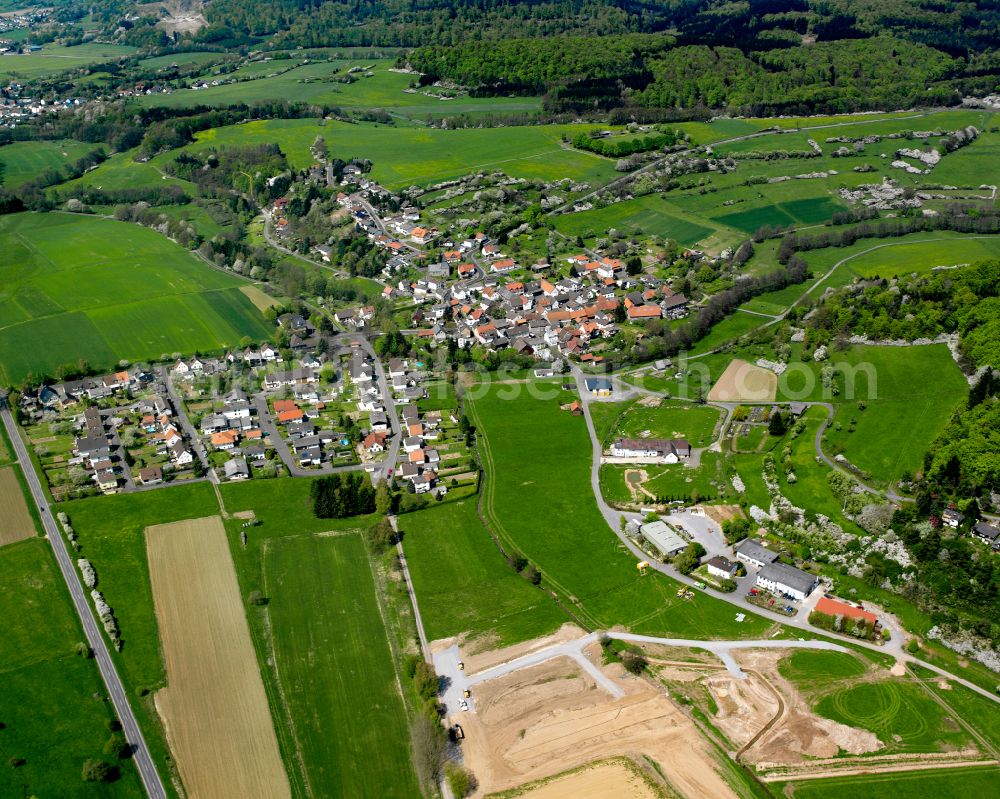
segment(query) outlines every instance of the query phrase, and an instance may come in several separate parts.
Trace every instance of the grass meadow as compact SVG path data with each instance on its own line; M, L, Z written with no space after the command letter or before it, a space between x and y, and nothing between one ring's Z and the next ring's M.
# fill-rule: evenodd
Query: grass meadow
M837 395L825 397L819 377L820 365L813 362L802 364L784 374L779 382L779 399L827 400L835 405L834 421L824 436L824 450L831 455L841 452L853 463L870 474L877 483L884 484L898 479L905 472L919 469L924 453L947 423L952 412L967 396L968 385L944 344L912 347L855 346L846 350L833 352L826 363L838 368L837 379L841 392Z
M451 99L441 99L418 92L406 91L414 79L412 75L389 71L393 60L336 59L296 64L291 61L276 61L246 66L233 75L245 76L253 79L195 90L180 89L168 94L156 94L143 97L140 101L147 106L179 108L201 105L221 106L233 104L283 100L344 108L388 108L402 116L413 118L449 116L465 113L535 111L541 107L540 97L498 97L476 98L461 96ZM364 66L372 71L372 77L359 77L354 83L344 83L339 80L351 66Z
M227 513L253 513L259 524L249 529L246 547L240 542L241 522L237 517L226 523L243 595L258 589L270 599L266 607L247 606L248 618L274 716L280 744L296 794L343 796L409 796L417 794L407 743L406 709L397 687L393 652L379 607L368 556L358 532L372 524L375 518L318 519L312 514L309 492L311 480L287 478L221 486Z
M400 516L398 522L427 634L431 641L464 633L472 638L484 637L493 645L504 646L550 633L569 618L546 593L532 586L509 567L476 512L476 496L461 501L438 504L417 512Z
M496 169L518 178L556 180L566 177L585 182L604 182L614 177L614 161L589 153L563 149L560 141L564 132L570 136L581 127L552 125L488 129L441 130L436 128L398 127L366 123L355 124L310 119L262 120L200 132L187 150L278 142L293 166L304 167L314 163L309 151L318 134L323 136L332 155L346 160L354 157L371 159L373 163L372 176L388 188L394 189L413 184L429 184L477 171Z
M690 403L664 401L657 407L650 407L640 403L634 404L619 417L613 437L621 436L631 438L686 438L694 448L707 447L715 438L715 431L722 417L722 413L719 409L709 406Z
M16 214L0 220L0 382L14 384L29 374L54 374L60 366L84 359L94 368L109 368L122 359L134 361L180 352L209 351L237 344L243 338L265 339L272 331L260 313L239 289L243 282L204 266L182 248L149 229L108 220L62 214Z
M796 799L828 799L833 796L842 799L894 799L904 795L910 799L967 799L971 796L987 797L996 793L997 766L975 767L871 774L774 784L775 795L780 795L781 790L793 790Z
M51 169L60 169L96 149L96 145L66 139L53 141L46 140L14 142L0 148L0 162L3 166L2 185L8 189L17 189L25 183L36 178L44 171Z
M623 548L600 514L590 488L591 445L583 419L559 410L559 399L543 400L521 391L515 399L506 399L506 387L493 387L468 404L479 433L479 453L487 475L484 487L483 507L488 522L505 543L523 552L543 572L543 585L557 592L577 617L597 629L621 624L639 633L712 638L761 636L771 625L764 619L751 615L742 623L737 623L730 605L701 594L689 603L676 597L677 582L656 572L639 576L635 558Z
M274 648L274 662L282 684L282 694L290 712L311 795L355 797L412 797L420 794L410 757L407 721L390 648L384 629L365 546L360 534L348 533L337 536L291 536L269 540L263 554L264 591L269 600L267 611Z
M152 753L164 774L173 767L159 718L152 701L152 693L165 685L165 674L150 581L144 531L150 525L211 516L219 511L212 488L207 482L153 491L84 499L60 504L59 509L67 514L78 536L81 547L80 556L88 558L97 570L101 590L118 619L124 644L121 653L113 656Z
M669 203L655 194L617 203L601 208L562 215L555 218L556 229L564 235L592 239L604 236L609 229L616 229L629 235L655 235L672 239L685 246L693 246L711 236L735 237L733 233L720 226L686 213L675 204Z
M0 79L6 83L19 80L29 80L56 74L80 67L116 60L134 52L135 48L129 46L101 43L88 43L70 47L54 44L46 44L41 51L27 54L12 54L0 56Z
M973 743L973 739L946 708L942 707L918 680L890 677L882 669L878 675L870 672L873 667L853 655L829 652L803 652L794 653L779 662L779 671L805 694L816 714L843 724L873 731L885 746L879 753L955 751Z
M115 716L94 662L75 653L75 646L85 639L48 544L42 539L32 539L0 548L0 677L4 689L0 693L0 759L0 796L60 796L68 799L138 797L145 796L136 770L129 761L121 764L119 781L104 786L81 781L82 764L89 758L104 758L103 749ZM20 766L11 766L13 760L24 760Z

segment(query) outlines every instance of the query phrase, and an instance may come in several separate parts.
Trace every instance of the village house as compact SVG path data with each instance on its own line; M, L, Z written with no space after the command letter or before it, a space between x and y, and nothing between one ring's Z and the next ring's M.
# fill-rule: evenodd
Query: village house
M774 561L761 568L756 577L756 585L773 593L790 596L794 599L801 601L810 595L818 584L818 578L809 573L779 561Z
M706 565L708 574L721 579L732 579L736 574L738 568L737 564L722 556L714 556L707 561Z

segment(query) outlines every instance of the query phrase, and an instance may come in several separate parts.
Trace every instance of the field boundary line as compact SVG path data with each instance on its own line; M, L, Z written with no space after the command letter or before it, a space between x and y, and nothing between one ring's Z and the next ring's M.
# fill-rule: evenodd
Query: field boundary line
M912 664L906 664L907 671L927 694L940 706L949 712L952 718L959 722L964 729L979 743L987 753L992 754L994 758L1000 759L1000 753L996 747L967 722L964 717L948 704L946 699L929 688L926 680L917 676L912 669Z

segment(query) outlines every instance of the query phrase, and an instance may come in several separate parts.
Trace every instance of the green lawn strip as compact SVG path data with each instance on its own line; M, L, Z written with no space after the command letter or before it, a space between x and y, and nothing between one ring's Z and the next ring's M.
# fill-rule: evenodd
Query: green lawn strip
M882 666L869 666L856 656L831 652L803 652L794 653L779 661L779 672L795 684L809 697L815 713L840 723L873 731L886 748L880 752L933 752L959 750L973 741L949 711L927 694L920 682L912 679L890 677ZM873 668L879 675L869 673Z
M504 646L551 633L568 618L548 596L511 569L480 520L476 511L477 496L462 501L439 504L417 512L400 516L398 522L427 635L432 640L465 634L471 638L484 638L493 646Z
M553 125L506 128L502 137L493 129L474 128L454 130L419 127L396 127L371 124L356 124L310 119L262 120L203 131L183 150L196 151L227 146L278 143L294 167L300 168L314 163L309 149L318 134L323 136L332 155L346 160L354 157L371 159L373 163L372 177L392 189L414 184L428 184L474 172L496 170L527 179L557 180L566 177L595 184L606 182L615 175L613 160L561 148L561 138L564 133L571 136L581 126ZM176 150L151 160L150 165L160 167L177 156ZM91 174L96 181L103 166Z
M112 655L154 758L165 777L173 767L160 719L153 704L153 693L165 685L165 673L150 583L144 531L147 526L216 515L218 506L211 486L205 482L154 491L83 499L59 504L59 510L66 513L77 534L81 548L79 555L91 561L98 575L99 587L118 619L123 643L122 652Z
M593 628L622 624L642 633L713 638L760 636L771 624L752 614L742 623L734 622L735 608L702 594L690 603L676 597L677 582L658 573L639 575L634 557L626 551L607 526L592 497L589 480L591 447L583 419L559 410L559 399L543 400L524 392L512 400L500 397L502 387L494 387L468 404L479 431L480 458L488 474L485 482L483 508L490 526L508 545L515 546L542 570L545 584L573 604L573 612Z
M299 536L271 539L263 554L267 606L276 666L301 750L311 790L315 795L390 797L411 797L420 793L410 758L407 723L390 647L386 639L364 542L358 533L333 537Z
M0 649L0 721L4 722L0 732L0 796L120 797L144 797L137 771L128 761L120 764L120 780L103 786L81 781L82 764L88 759L108 759L102 750L111 733L109 725L115 716L94 662L77 654L74 647L85 639L48 543L37 538L0 548L0 635L5 643ZM10 762L23 758L24 763L15 767Z
M1000 750L1000 707L994 702L951 680L946 681L938 675L920 667L914 667L914 671L923 679L925 687L937 696L960 718L990 743L996 750ZM949 688L941 688L946 684Z
M772 784L775 795L790 795L785 791L793 791L796 799L891 799L904 796L910 799L965 799L976 796L986 797L995 794L997 775L997 766L923 770L826 778L814 780Z
M95 149L100 149L98 145L65 139L52 141L42 140L14 142L0 148L0 161L3 165L3 186L8 189L17 189L25 183L35 179L44 171L52 169L60 170Z

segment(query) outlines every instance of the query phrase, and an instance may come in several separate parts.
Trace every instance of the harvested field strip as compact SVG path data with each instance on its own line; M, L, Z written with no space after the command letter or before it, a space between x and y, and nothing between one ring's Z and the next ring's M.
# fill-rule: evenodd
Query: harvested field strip
M281 760L264 689L255 656L223 525L219 516L148 527L146 534L151 583L169 685L156 695L156 705L164 721L168 738L189 796L201 799L285 799L291 796L288 780Z
M33 537L36 533L34 521L28 509L15 467L0 468L0 506L3 510L0 514L0 546Z

